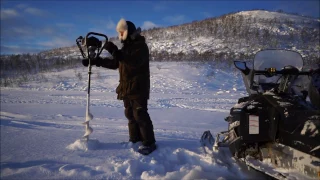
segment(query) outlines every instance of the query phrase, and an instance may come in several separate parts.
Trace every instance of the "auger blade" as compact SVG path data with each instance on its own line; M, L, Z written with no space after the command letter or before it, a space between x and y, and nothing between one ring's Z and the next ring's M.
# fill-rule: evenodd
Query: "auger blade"
M93 131L93 129L87 125L85 133L83 136L85 138L87 138Z
M80 123L83 125L89 125L89 121L85 121L85 122Z
M89 112L87 113L86 114L86 121L84 122L87 122L93 119L93 115Z

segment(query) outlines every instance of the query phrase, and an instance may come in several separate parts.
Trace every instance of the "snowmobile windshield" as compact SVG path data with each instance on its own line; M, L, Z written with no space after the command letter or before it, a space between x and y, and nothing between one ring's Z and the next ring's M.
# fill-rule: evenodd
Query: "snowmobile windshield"
M284 67L290 65L295 67L300 70L302 70L303 66L303 60L301 55L297 52L292 51L288 50L264 50L259 52L255 55L254 62L254 70L265 70L265 68L277 68L275 69L280 70Z
M301 71L303 67L303 61L302 56L298 53L293 51L285 50L264 50L259 52L255 55L255 56L253 64L253 69L256 71L263 71L267 69L265 68L274 68L278 71L280 71L286 66L291 66L295 67L299 70ZM267 76L260 74L253 74L253 84L257 85L260 87L258 91L259 92L264 92L273 88L276 88L279 84L279 78L283 76L279 75Z

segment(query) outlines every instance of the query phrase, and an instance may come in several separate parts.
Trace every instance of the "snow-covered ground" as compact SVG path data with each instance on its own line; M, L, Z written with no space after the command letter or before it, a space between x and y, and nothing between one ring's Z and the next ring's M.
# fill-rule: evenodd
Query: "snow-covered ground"
M84 127L81 123L85 121L87 75L87 69L83 67L57 72L53 72L44 74L46 82L32 82L16 88L1 88L1 179L146 179L264 179L265 177L238 164L230 155L228 149L217 153L201 146L199 140L204 131L209 130L214 134L227 128L224 118L240 96L246 95L245 89L240 76L235 71L215 68L213 64L206 63L166 62L153 62L151 66L151 97L149 101L149 112L153 122L158 149L148 156L141 155L135 151L139 146L127 143L128 139L127 121L123 113L124 109L121 101L116 100L115 89L118 83L118 72L101 68L93 67L90 110L94 117L90 124L94 131L90 136L88 152L84 150L79 141L84 133ZM83 80L78 80L81 75Z

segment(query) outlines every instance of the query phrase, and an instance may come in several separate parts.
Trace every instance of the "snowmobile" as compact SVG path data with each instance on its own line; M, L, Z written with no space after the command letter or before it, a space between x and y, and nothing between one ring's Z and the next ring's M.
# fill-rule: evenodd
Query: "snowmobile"
M302 56L297 52L288 50L272 49L257 51L250 69L247 61L234 61L235 66L241 73L248 96L239 98L236 104L231 108L230 113L225 119L228 124L228 130L216 134L216 138L214 138L209 130L204 132L200 141L202 145L207 146L216 152L221 148L227 147L235 159L258 171L262 172L275 179L285 179L292 176L301 179L320 179L320 94L320 69L314 70L304 70Z

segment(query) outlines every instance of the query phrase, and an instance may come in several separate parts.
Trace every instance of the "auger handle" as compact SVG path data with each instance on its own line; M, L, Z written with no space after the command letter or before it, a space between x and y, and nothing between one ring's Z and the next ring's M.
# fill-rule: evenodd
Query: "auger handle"
M90 35L93 35L100 36L105 38L105 42L102 46L100 50L98 50L97 58L101 53L105 44L107 43L108 39L108 38L105 34L93 32L89 32L86 36L86 40Z
M89 37L87 36L93 35L105 37L106 41L108 41L108 37L106 35L99 33L93 32L89 32L86 36L87 39Z
M80 51L83 58L86 58L86 55L84 53L82 48L81 47L80 42L81 42L83 38L84 37L80 36L76 39L76 43Z

